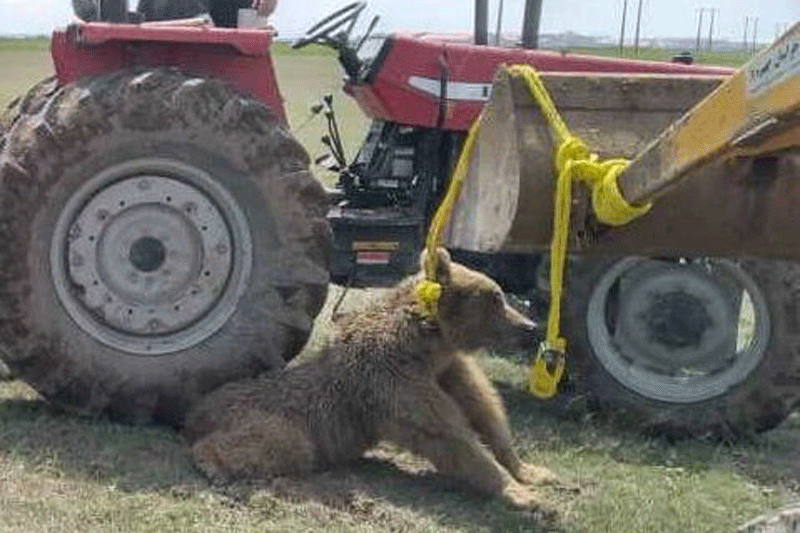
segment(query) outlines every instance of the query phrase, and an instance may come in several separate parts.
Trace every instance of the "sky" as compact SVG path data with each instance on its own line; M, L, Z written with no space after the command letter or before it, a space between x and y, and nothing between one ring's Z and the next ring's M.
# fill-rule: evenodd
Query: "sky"
M758 40L768 41L775 37L776 27L782 29L789 23L800 21L800 0L643 0L642 37L690 37L696 34L699 8L717 8L715 37L739 40L743 35L745 17L758 17ZM471 32L473 0L370 0L367 12L383 17L377 31L388 32L396 30ZM541 31L545 33L571 31L587 35L618 36L624 0L544 0ZM0 0L0 35L17 34L48 34L53 27L68 23L72 17L71 0ZM283 37L297 36L318 19L346 4L349 0L280 0L272 21ZM511 32L520 32L524 0L504 0L503 30ZM628 0L627 35L633 36L637 0ZM494 30L499 0L490 0L490 28ZM708 35L708 12L705 13L704 35Z

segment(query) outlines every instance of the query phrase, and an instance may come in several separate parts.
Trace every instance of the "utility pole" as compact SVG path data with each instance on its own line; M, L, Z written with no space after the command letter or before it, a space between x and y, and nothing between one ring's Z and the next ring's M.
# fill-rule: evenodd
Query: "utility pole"
M637 19L635 32L635 36L634 51L636 55L638 55L639 49L639 45L640 33L642 10L643 4L643 0L639 0L638 9Z
M701 7L699 10L699 17L698 21L697 32L696 45L695 52L700 52L701 33L704 8Z
M775 32L775 40L777 41L780 36L780 23L776 23Z
M528 49L533 49L538 48L538 44L542 5L543 0L526 0L523 20L522 43L522 47Z
M619 50L620 56L624 51L624 41L626 21L627 10L628 0L623 0L623 4L622 21L620 29Z
M711 51L713 46L713 35L714 23L715 15L718 10L717 8L710 8L711 14L709 27L708 50Z
M748 35L749 17L745 16L744 32L743 41L743 51L747 53L748 43Z
M499 4L497 18L496 31L495 44L500 47L501 44L502 20L503 11L504 7L504 0L499 0Z
M755 53L756 47L757 36L758 22L759 18L757 16L754 20L753 30L752 45L752 53Z

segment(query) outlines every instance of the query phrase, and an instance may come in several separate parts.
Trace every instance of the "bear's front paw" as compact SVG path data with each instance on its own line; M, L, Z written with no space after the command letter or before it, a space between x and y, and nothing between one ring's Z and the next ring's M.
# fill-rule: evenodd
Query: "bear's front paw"
M518 471L514 476L519 482L530 485L555 485L559 483L559 480L555 473L542 466L528 463L522 463Z
M557 511L545 503L533 490L518 483L509 483L504 490L502 495L503 500L515 509L528 511L534 513L538 519L550 521L554 520L557 516Z

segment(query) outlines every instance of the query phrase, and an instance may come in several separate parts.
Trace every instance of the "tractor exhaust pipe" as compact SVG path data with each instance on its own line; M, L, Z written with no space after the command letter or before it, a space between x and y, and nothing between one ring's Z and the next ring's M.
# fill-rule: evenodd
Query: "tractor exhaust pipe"
M543 0L526 0L522 34L522 47L528 49L534 49L538 48L539 33L542 5Z
M100 20L107 22L122 23L127 21L127 10L128 12L127 0L100 0Z
M474 40L476 45L488 45L488 0L475 0L475 29Z

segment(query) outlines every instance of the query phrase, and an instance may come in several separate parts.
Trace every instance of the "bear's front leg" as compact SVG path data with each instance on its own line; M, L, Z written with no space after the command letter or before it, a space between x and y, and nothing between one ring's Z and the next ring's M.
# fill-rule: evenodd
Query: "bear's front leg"
M494 458L481 443L458 404L435 383L426 384L416 383L398 388L394 415L381 430L381 437L406 448L430 460L441 473L455 477L465 482L481 493L498 497L515 507L544 511L545 505L533 491L517 482Z
M528 484L546 484L556 482L557 476L544 467L522 463L513 448L511 433L506 413L500 395L480 368L475 360L465 355L458 355L453 362L439 377L439 383L443 390L456 402L467 418L472 428L479 433L491 450L498 462L506 468L516 480Z

